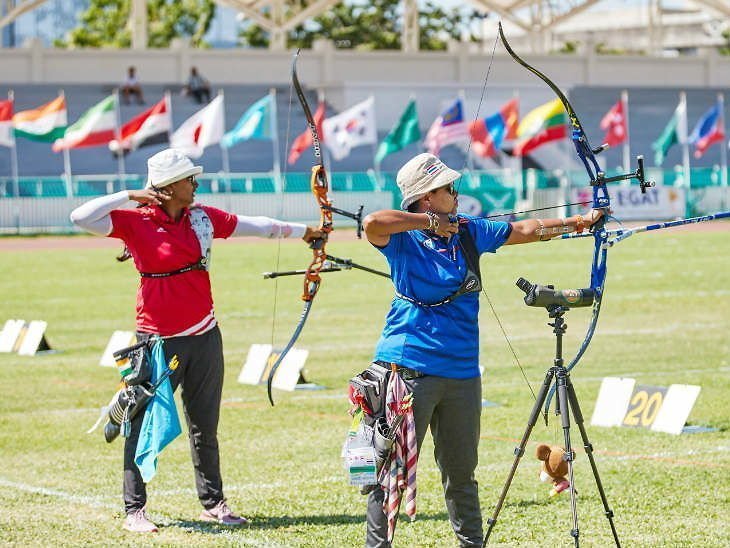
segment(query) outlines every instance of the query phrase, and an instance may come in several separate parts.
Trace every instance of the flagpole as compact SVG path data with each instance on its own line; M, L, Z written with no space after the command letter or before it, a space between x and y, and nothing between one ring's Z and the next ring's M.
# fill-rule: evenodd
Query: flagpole
M66 188L66 193L68 197L73 197L72 179L71 164L70 157L70 153L68 147L64 147L63 151L65 184ZM60 91L60 96L64 98L64 104L65 102L65 94L63 88Z
M10 148L11 160L11 174L13 182L13 191L15 197L19 197L19 182L18 171L17 148L17 141L13 134L13 144ZM8 93L8 98L13 104L14 109L14 91L10 90Z
M631 170L630 138L629 123L629 116L628 91L624 89L621 93L621 99L624 118L624 122L626 134L623 145L623 169L626 174Z
M717 99L719 104L720 122L720 127L723 137L721 143L721 184L724 188L728 186L727 150L728 146L725 140L726 133L725 132L724 99L724 93L718 93ZM723 208L725 208L724 199L723 200Z
M119 91L116 87L114 91L115 99L115 122L116 126L115 129L116 139L120 146L117 156L117 164L118 174L120 181L120 190L126 190L125 171L124 154L124 150L121 146L122 141L121 130L121 117L119 97Z
M471 147L465 151L466 157L466 163L467 167L471 173L474 171L474 167L473 158L471 152ZM458 96L462 104L462 107L465 111L466 105L466 95L464 89L459 89ZM471 179L471 174L469 178Z
M275 188L282 188L281 175L280 144L278 134L278 112L276 100L277 97L275 88L270 88L269 92L271 99L271 106L270 129L272 137L273 161L272 165L274 176Z
M684 171L685 185L688 193L691 186L690 160L689 153L689 146L687 132L687 107L686 94L683 90L680 94L680 103L682 106L682 114L684 118L678 125L682 132L682 134L678 135L682 148L683 170Z
M224 174L224 179L226 183L228 191L229 193L231 191L230 168L229 156L227 148L222 145L222 142L219 142L219 146L221 149L222 167ZM217 95L223 97L224 120L225 118L225 103L224 90L220 88Z

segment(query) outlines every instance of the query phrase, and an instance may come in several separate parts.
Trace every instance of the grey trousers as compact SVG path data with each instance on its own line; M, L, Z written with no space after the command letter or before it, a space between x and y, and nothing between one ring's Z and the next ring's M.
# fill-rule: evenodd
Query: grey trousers
M164 340L164 353L168 361L177 353L180 364L170 378L173 390L180 384L185 417L188 427L189 442L194 469L196 488L200 502L208 510L224 499L220 469L217 430L219 420L224 368L221 335L218 326L202 335L177 337ZM125 440L123 492L126 512L130 513L144 507L147 501L146 486L134 461L135 453L144 414L140 412L132 421L130 436ZM146 340L147 334L137 333L138 340Z
M478 494L478 487L474 474L478 460L478 446L480 434L481 392L481 378L463 379L452 379L434 376L427 376L405 381L414 393L413 406L419 454L421 461L420 449L427 430L430 425L434 443L434 457L440 471L447 509L452 527L461 546L482 546L482 520ZM387 519L382 507L384 496L383 489L377 488L368 496L366 547L371 548L386 548L390 546L387 540Z

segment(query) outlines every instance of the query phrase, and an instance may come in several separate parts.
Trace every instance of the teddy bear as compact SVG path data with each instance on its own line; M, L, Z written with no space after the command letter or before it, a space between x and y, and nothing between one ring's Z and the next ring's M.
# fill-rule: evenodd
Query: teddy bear
M541 481L545 482L552 481L553 487L549 493L552 498L570 487L570 484L566 477L569 470L568 462L564 459L565 451L562 447L555 445L551 446L544 444L539 444L536 449L536 457L542 462L540 476Z

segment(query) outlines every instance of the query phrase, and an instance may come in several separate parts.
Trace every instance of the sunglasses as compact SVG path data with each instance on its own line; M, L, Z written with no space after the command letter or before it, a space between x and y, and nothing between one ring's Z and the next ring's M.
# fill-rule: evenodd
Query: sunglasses
M455 196L458 192L454 186L453 182L443 187L440 187L439 190L442 189L446 190L451 196Z

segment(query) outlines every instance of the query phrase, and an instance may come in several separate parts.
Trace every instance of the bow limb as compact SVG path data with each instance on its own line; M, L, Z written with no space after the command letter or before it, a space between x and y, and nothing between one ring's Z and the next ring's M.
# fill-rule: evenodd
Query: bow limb
M615 178L607 179L601 170L595 155L601 152L605 147L592 148L573 106L559 87L546 75L530 65L515 53L507 41L500 23L499 28L499 36L509 55L517 62L545 82L556 95L562 104L568 116L571 129L571 138L577 154L586 170L590 184L593 188L592 197L592 208L604 210L604 216L591 228L594 239L594 248L591 269L591 280L590 287L594 293L594 300L591 320L581 345L575 355L570 361L565 370L570 371L576 366L586 351L594 335L600 313L606 276L607 244L607 232L605 226L605 218L610 208L610 199L606 183ZM646 184L644 180L643 163L641 161L638 170L621 178L638 178L644 192ZM545 403L544 412L546 418L554 389L554 385L548 393Z
M299 49L294 56L292 64L292 84L303 109L312 138L314 153L318 163L313 166L310 181L310 187L315 198L320 211L320 220L318 228L322 236L312 241L310 247L313 253L312 259L305 272L302 298L304 305L300 319L291 338L280 353L270 369L267 381L267 392L270 403L273 407L272 384L276 371L300 335L308 317L312 304L321 284L320 272L324 266L327 256L326 249L329 233L333 230L332 213L332 205L328 198L329 185L325 168L322 159L320 141L315 121L298 78L296 69L296 65L299 54Z

